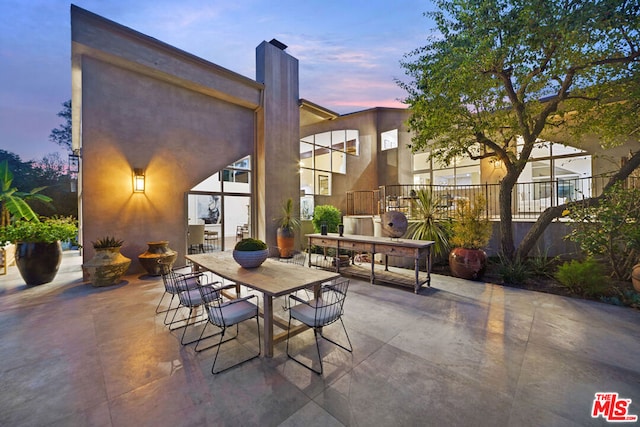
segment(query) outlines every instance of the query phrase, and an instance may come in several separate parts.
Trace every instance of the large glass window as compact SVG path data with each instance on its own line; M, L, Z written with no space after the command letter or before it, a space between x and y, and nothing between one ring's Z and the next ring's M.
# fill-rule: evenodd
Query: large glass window
M359 156L359 130L334 130L304 137L300 141L300 187L302 197L312 195L331 195L332 173L346 174L347 164L347 154ZM314 206L307 201L305 206Z

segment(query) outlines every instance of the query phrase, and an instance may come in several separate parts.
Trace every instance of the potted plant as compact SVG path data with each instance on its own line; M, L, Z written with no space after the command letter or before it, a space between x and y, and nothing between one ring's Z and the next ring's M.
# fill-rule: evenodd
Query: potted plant
M277 231L277 243L281 259L282 258L290 258L293 256L295 243L295 229L299 227L300 223L299 219L294 216L293 207L293 198L288 198L282 207L282 214L277 220L279 224Z
M453 248L449 254L449 264L452 274L457 277L467 279L480 279L486 270L487 256L483 249L488 245L492 232L492 226L485 214L485 207L486 199L478 194L472 204L464 199L457 201L452 229L451 244Z
M433 250L433 256L444 261L450 252L449 240L450 234L450 222L442 219L446 210L440 197L434 196L430 190L420 189L418 191L412 190L415 203L413 210L413 215L416 220L410 222L409 227L409 234L411 239L418 240L425 240L434 241Z
M82 266L85 278L90 281L94 287L99 287L110 286L119 283L122 277L127 272L132 260L119 253L124 241L113 237L107 236L91 243L96 252L94 257Z
M342 212L332 205L320 205L315 207L312 222L316 233L320 233L324 224L326 226L327 232L334 233L338 232L338 227L341 222Z
M46 204L50 203L53 199L39 192L47 187L39 187L27 192L22 192L12 186L13 180L13 176L8 164L8 160L4 160L0 165L0 227L6 227L14 221L21 220L33 220L38 221L38 216L27 203L28 200L37 200ZM16 245L11 241L7 239L0 239L0 248L3 252L3 260L5 271L7 267L15 262L15 257Z
M57 273L62 257L61 241L75 240L78 230L75 219L71 217L55 217L41 220L20 220L0 228L0 241L16 243L16 252L15 259L20 273L27 285L38 285L51 282Z
M252 238L245 238L236 243L232 255L235 261L243 267L246 268L254 268L259 266L268 258L269 252L268 246L264 241Z

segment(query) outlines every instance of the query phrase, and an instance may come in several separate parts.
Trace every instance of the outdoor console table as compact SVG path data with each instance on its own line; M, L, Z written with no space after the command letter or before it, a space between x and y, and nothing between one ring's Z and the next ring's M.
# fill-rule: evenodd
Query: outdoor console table
M308 268L290 263L286 263L268 259L259 267L246 269L237 264L230 251L199 254L195 254L184 256L199 268L210 271L219 276L236 283L263 292L264 349L266 357L273 357L274 344L286 340L288 321L273 316L273 297L285 296L298 290L316 286L339 277L340 274L321 270L309 270ZM291 334L294 335L303 331L307 326L301 325L292 328ZM274 337L273 327L275 323L285 331Z
M313 245L325 247L336 248L336 257L341 249L350 251L367 252L371 254L371 267L370 280L373 285L375 278L375 263L374 256L376 253L385 255L385 271L388 271L388 255L394 256L405 257L414 259L415 276L414 291L416 294L421 287L425 283L430 287L431 255L431 248L435 242L431 241L393 238L356 235L345 235L341 236L335 233L329 233L328 235L316 234L307 234L309 247ZM422 257L426 257L427 265L427 279L424 281L420 281L419 274L419 262ZM335 261L336 271L340 273L340 261ZM311 266L311 256L309 259L309 266Z

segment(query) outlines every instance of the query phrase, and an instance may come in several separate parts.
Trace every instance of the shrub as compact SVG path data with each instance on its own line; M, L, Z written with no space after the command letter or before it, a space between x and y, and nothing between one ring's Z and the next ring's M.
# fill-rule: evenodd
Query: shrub
M55 217L51 218L46 218L40 221L29 221L21 220L9 225L0 228L0 244L6 241L13 242L34 242L53 243L57 241L73 241L76 239L78 230L76 220L71 217Z
M481 249L487 246L492 234L492 226L485 214L485 209L486 199L481 195L477 195L473 204L463 199L457 202L454 220L452 228L453 235L451 239L451 243L453 247L460 247L468 249Z
M416 196L413 214L418 219L410 222L409 229L410 239L434 241L433 249L433 253L436 257L448 255L450 250L449 241L451 233L450 222L440 220L445 209L440 198L433 196L432 192L424 189L421 189L416 192Z
M640 193L640 189L626 189L619 183L605 192L599 203L595 206L576 202L569 207L567 216L573 221L571 233L566 237L570 240L576 242L584 253L591 257L601 255L607 259L615 277L619 279L629 280L633 266L640 256Z
M568 288L573 292L580 293L592 296L596 295L605 291L607 287L607 278L601 265L594 260L590 258L584 261L573 260L562 264L559 268L555 276L560 284Z
M315 207L312 222L316 233L319 233L321 230L321 224L326 223L328 232L334 233L338 232L338 226L341 222L342 214L340 210L335 207L331 205L320 205Z
M516 258L512 260L500 253L499 260L499 265L498 272L505 283L514 284L521 284L531 277L531 271L528 264L519 258Z
M268 248L267 244L261 240L252 238L245 238L236 243L234 249L240 251L255 251L264 250Z
M544 253L540 253L527 259L527 263L529 266L530 272L535 276L541 276L551 278L553 278L559 260L559 256L551 257L548 256L548 250L545 249Z

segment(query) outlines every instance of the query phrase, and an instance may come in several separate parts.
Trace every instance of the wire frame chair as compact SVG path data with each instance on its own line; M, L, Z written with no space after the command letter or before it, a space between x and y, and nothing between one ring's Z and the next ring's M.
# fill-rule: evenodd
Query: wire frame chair
M200 274L195 274L191 272L187 273L181 273L177 271L185 267L181 267L176 269L171 267L171 265L164 260L159 259L157 263L161 266L159 270L163 281L164 291L160 299L156 308L156 314L165 313L164 325L168 325L169 324L168 320L169 312L177 309L180 305L173 306L173 303L178 293L187 290L197 289L197 284ZM160 309L164 298L169 295L171 296L168 308L164 310ZM179 281L180 276L186 278L186 281Z
M349 279L339 278L331 282L328 282L322 285L315 299L306 301L294 295L288 296L292 304L297 301L298 305L291 305L289 312L289 331L291 330L291 323L293 318L313 329L320 369L318 370L311 365L306 364L292 355L289 351L290 331L288 333L286 350L287 356L303 366L318 374L323 374L323 364L318 339L320 337L349 352L353 351L352 345L342 319L343 311L343 307L347 292L349 283ZM340 320L348 343L348 346L343 345L323 335L322 328Z
M259 312L258 305L248 301L254 298L257 300L257 295L251 295L240 298L224 301L220 298L210 298L211 288L204 286L200 286L199 289L203 300L207 300L205 308L207 313L208 321L207 325L203 329L194 350L199 352L216 346L216 351L211 370L212 374L217 374L259 357L261 353L259 317ZM239 331L238 326L241 322L256 318L256 326L258 338L258 353L222 369L216 370L215 367L222 344L237 338ZM220 332L213 334L220 337L217 343L203 348L199 348L200 342L206 338L203 336L208 323L220 329ZM235 335L224 340L227 329L235 326ZM231 284L218 289L218 291L235 288L236 284Z

